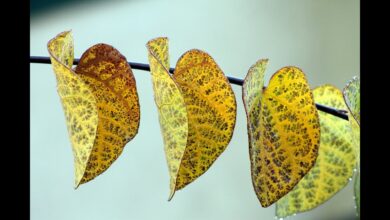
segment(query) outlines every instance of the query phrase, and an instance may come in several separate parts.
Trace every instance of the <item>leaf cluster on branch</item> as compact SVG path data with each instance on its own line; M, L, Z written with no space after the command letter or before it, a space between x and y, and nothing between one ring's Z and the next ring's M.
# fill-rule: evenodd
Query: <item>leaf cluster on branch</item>
M264 77L268 59L261 59L250 68L242 86L242 100L246 111L252 181L255 192L262 206L267 207L276 203L276 216L283 217L313 209L328 200L345 186L350 181L356 170L355 197L358 214L360 207L360 79L356 77L341 91L328 83L311 90L303 70L293 66L283 67L272 76L267 87L264 87ZM237 101L228 79L212 57L204 51L193 49L183 54L176 63L174 74L170 75L170 67L167 38L162 37L151 40L146 44L154 93L154 98L159 114L159 120L170 177L170 201L176 192L191 183L208 170L219 156L223 153L230 141L235 127ZM62 103L74 156L76 187L93 179L108 169L113 162L119 157L124 147L137 134L140 121L140 109L135 77L125 57L117 50L110 45L98 44L91 47L81 57L78 65L72 70L74 56L73 39L70 32L63 32L48 42L48 50L57 82L57 90ZM316 103L339 109L348 109L349 121L316 110Z

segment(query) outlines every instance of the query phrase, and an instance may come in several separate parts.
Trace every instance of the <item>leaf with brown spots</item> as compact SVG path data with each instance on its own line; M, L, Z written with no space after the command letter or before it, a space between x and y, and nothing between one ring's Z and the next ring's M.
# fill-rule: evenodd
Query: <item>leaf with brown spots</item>
M177 63L173 77L175 81L180 88L185 101L188 113L188 134L186 150L182 158L176 185L176 190L181 189L192 182L208 170L214 162L225 149L229 143L231 139L235 125L236 117L236 102L234 94L230 84L222 71L212 57L208 54L199 50L190 50L181 56Z
M294 189L276 203L276 215L281 218L301 212L307 211L317 207L328 200L347 185L352 177L356 162L355 146L353 145L351 127L349 122L324 112L319 112L321 131L321 140L317 159L314 166L294 188ZM342 92L334 86L328 85L323 85L313 90L314 99L316 103L332 107L338 109L346 109L347 107L344 102Z
M211 56L199 50L191 50L182 55L177 64L173 78L171 78L168 71L169 66L168 43L167 38L158 38L148 42L149 57L155 94L155 100L160 112L160 123L162 130L167 158L171 176L171 192L169 200L173 197L174 192L183 188L205 173L224 150L230 141L234 129L236 117L236 103L234 94L226 77ZM181 133L170 131L165 127L178 129ZM167 110L162 112L162 106L166 106ZM179 144L181 146L173 146L172 142ZM168 120L168 116L173 118Z
M103 44L96 45L87 50L80 59L80 63L75 70L71 69L73 61L73 39L70 32L63 32L48 42L48 48L57 80L57 89L61 99L66 118L67 126L73 149L75 168L75 183L76 187L93 179L107 169L117 158L121 153L125 145L137 134L140 120L140 111L134 76L124 56L111 46Z
M252 181L257 196L262 206L267 207L274 203L289 192L303 177L313 166L317 157L320 138L320 130L318 114L314 103L313 96L303 72L299 69L295 67L286 67L281 69L272 76L268 88L263 89L263 81L265 67L267 60L257 62L251 67L244 81L243 90L243 99L246 111L248 124L248 135L251 166Z

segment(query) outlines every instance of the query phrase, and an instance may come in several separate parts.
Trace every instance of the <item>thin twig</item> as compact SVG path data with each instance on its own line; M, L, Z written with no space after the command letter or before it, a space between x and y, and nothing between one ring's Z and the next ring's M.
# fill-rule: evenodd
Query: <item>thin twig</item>
M341 110L315 103L318 110L335 116L343 119L348 120L347 110ZM35 63L50 64L51 62L49 57L35 56L30 56L30 63ZM131 62L128 62L132 69L142 70L146 71L150 71L150 66L147 64ZM243 80L238 78L227 76L228 79L230 83L241 86L243 85ZM74 59L73 65L77 65L79 63L79 59ZM169 68L169 72L173 74L174 72L174 68Z

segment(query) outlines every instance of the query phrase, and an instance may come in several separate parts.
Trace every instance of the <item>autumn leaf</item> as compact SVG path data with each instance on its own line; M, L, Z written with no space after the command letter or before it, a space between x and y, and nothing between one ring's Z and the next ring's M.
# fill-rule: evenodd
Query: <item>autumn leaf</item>
M264 60L256 63L250 68L244 81L243 90L243 99L246 111L248 123L248 135L251 166L252 181L257 196L262 206L267 207L274 203L290 191L312 167L316 161L320 137L320 131L318 114L313 100L313 96L303 72L299 69L295 67L286 67L279 70L272 76L268 88L263 89L263 81L265 66L268 60Z
M173 77L180 88L185 101L188 113L188 134L186 150L182 158L177 180L176 190L181 189L193 181L208 170L214 162L225 149L231 139L235 125L236 117L236 100L230 84L222 71L210 55L200 50L190 50L181 56L177 63Z
M164 139L165 151L171 178L171 192L169 200L173 197L175 191L179 190L192 182L208 170L213 163L224 150L230 141L234 129L236 117L236 104L235 97L230 85L222 71L211 57L206 53L199 50L191 50L185 53L178 61L172 79L168 72L169 66L168 42L167 38L157 38L147 42L155 99L160 115L160 124ZM179 133L173 133L169 128L179 129ZM162 110L162 106L166 106L167 110Z
M319 112L321 131L321 137L318 157L314 166L294 188L294 189L276 203L276 215L279 217L284 217L298 213L307 211L317 207L328 200L348 184L353 175L356 162L356 149L352 142L352 138L351 127L348 121L339 118L327 113ZM314 99L316 103L339 109L346 109L347 107L343 99L343 95L341 91L332 85L324 85L313 89Z
M188 115L186 105L181 90L172 78L169 73L168 38L157 38L147 42L148 56L150 65L154 94L154 99L158 109L160 126L163 137L165 153L170 175L170 199L174 195L177 182L177 177L182 158L187 144L188 130Z
M126 144L137 134L140 120L140 111L135 80L130 67L124 56L111 46L103 44L98 44L88 49L82 56L79 64L75 70L71 69L73 61L73 39L70 32L63 32L48 42L48 49L57 81L57 88L65 114L68 131L71 140L74 157L75 169L75 183L76 187L93 179L107 169L118 157Z
M348 85L344 88L343 93L345 102L348 107L349 119L350 124L352 128L353 139L353 143L355 146L357 158L357 163L356 165L357 169L354 186L354 190L356 207L357 214L360 215L360 78L356 76L347 84Z

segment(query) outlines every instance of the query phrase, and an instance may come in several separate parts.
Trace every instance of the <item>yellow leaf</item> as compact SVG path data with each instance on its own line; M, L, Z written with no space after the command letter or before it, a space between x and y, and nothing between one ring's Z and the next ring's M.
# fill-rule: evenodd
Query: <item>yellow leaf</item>
M236 117L236 100L230 84L221 70L211 56L206 53L199 50L191 50L187 52L178 60L173 77L177 84L180 88L186 104L188 113L188 133L187 146L183 157L181 163L177 179L176 190L181 189L192 182L208 170L214 162L225 149L231 139L235 125Z
M57 90L61 100L66 119L68 132L71 140L74 157L75 169L75 184L78 185L86 169L86 166L93 147L98 125L98 115L96 105L96 101L92 92L88 85L86 85L80 77L71 70L73 62L73 39L70 32L63 32L57 36L48 43L48 48L52 64L57 80Z
M286 67L281 69L272 76L268 88L263 90L263 79L266 61L260 61L251 67L244 81L243 90L243 99L247 115L252 179L253 185L257 196L260 202L263 207L268 207L289 192L313 166L316 160L320 138L320 131L318 114L314 103L312 94L305 77L304 73L299 69L295 67Z
M207 53L197 50L191 50L187 52L179 59L172 79L168 71L169 67L168 42L167 38L158 38L148 42L149 58L155 95L155 100L160 112L160 124L164 138L165 149L171 177L171 192L169 200L173 197L174 192L186 186L208 170L213 163L225 149L231 139L236 119L236 103L234 94L228 81L221 70L215 62ZM166 110L162 110L164 106Z
M115 49L109 45L99 44L92 47L83 54L75 71L71 70L73 59L73 40L70 32L63 32L49 42L48 47L57 81L57 87L62 103L66 118L68 130L71 140L75 161L75 183L76 187L93 179L107 169L117 158L121 153L124 147L137 133L140 119L140 112L135 80L130 67L125 58Z
M304 212L312 209L322 204L333 196L339 191L347 185L352 176L356 161L355 147L352 142L352 138L351 127L349 122L329 114L319 111L321 131L321 143L319 148L318 157L315 165L294 188L294 189L276 203L276 215L279 217L285 217L300 212ZM347 107L344 102L342 92L334 86L328 85L323 85L313 90L314 99L316 103L332 107L338 109L346 109Z
M151 71L155 102L158 108L159 114L159 121L164 143L166 158L168 165L170 176L170 190L171 190L169 198L171 199L175 192L177 175L179 171L179 167L187 144L188 130L188 121L187 110L181 90L169 74L168 39L166 38L157 38L147 42L148 55Z
M255 163L256 157L251 155L255 155L259 148L254 146L254 141L259 138L259 134L256 130L258 131L259 123L260 123L259 116L261 109L261 104L262 92L264 84L264 76L267 64L268 64L268 59L261 59L251 66L245 79L242 88L242 98L244 103L244 107L247 115L247 129L249 146L251 170L252 172L255 168Z
M140 120L140 109L136 87L136 83L131 69L124 56L111 46L104 44L97 44L87 50L80 59L80 62L75 71L90 87L95 97L98 113L99 122L93 150L88 162L88 167L80 184L87 182L106 170L118 157L127 143L134 138L138 131Z

